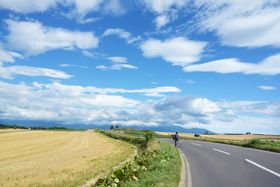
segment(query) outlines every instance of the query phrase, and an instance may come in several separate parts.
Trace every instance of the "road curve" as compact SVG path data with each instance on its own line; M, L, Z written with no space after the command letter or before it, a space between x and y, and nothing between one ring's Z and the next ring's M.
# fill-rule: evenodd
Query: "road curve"
M187 159L189 164L192 178L192 186L195 187L280 187L280 154L271 152L235 146L216 143L187 140L182 140L180 148Z

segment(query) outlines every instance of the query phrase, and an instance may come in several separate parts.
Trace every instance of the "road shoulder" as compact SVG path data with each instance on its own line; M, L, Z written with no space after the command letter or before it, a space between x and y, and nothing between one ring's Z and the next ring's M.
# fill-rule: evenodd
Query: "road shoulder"
M180 187L192 187L192 183L191 172L188 160L187 159L183 152L179 149L178 150L180 154L182 164L180 181L179 186Z

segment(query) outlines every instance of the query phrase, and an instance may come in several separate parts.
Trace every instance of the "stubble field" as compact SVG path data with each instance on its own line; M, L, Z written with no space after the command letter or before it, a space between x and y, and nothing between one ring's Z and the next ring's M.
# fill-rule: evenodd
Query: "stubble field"
M0 186L77 186L105 171L123 161L134 152L135 148L131 145L120 141L114 140L94 132L82 131L28 131L30 130L21 131L5 130L5 133L0 133Z
M205 135L201 134L200 136L203 138L208 138L221 139L226 140L239 141L243 140L258 139L269 139L280 140L280 135L263 135L257 134L243 135L235 134L237 135L231 134L223 134ZM184 133L179 133L181 137L189 138L193 138L194 136L194 134ZM175 133L173 132L157 132L157 134L164 135L170 135L170 136Z

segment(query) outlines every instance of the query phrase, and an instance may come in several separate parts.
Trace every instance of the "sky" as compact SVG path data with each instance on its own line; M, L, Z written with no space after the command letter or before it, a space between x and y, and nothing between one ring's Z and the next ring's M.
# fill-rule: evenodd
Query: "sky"
M186 128L204 128L220 133L244 133L249 131L253 133L280 134L280 0L274 0L120 0L0 0L0 120L30 120L54 122L62 124L74 124L119 125L123 126L136 125L143 127L167 125L174 125Z

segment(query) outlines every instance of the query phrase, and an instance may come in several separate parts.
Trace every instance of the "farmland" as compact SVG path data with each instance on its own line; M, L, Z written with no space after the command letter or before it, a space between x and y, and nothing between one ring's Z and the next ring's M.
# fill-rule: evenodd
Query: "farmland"
M119 163L125 160L129 155L133 154L135 147L127 143L111 139L95 132L83 131L35 131L27 130L21 131L5 130L5 132L0 129L0 186L76 186L81 184L88 180L93 178L104 171L108 170Z
M271 135L253 134L246 135L244 134L215 134L203 135L204 134L200 135L202 138L206 138L221 139L226 140L239 141L243 140L258 139L269 139L280 140L280 135ZM194 134L184 133L180 133L180 136L186 138L193 138L194 136ZM157 132L157 134L164 135L171 135L175 133L173 132Z

